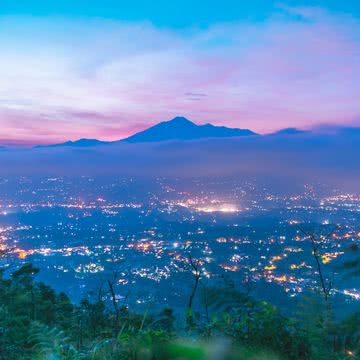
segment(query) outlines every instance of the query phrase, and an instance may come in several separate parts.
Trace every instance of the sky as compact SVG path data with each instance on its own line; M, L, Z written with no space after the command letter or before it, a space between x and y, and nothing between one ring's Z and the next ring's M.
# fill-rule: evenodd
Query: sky
M331 0L278 2L267 0L237 1L233 0L211 1L168 1L62 0L51 2L43 0L0 0L0 144L43 144L83 138L114 140L123 138L156 123L182 115L199 124L206 123L251 129L262 134L287 127L309 128L325 124L355 126L360 124L360 2L349 0L345 2Z

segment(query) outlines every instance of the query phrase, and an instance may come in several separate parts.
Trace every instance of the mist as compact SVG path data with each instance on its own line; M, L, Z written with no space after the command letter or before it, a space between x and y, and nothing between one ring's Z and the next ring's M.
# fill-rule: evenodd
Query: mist
M321 182L351 191L358 191L360 186L358 182L360 171L359 161L360 147L360 133L356 131L343 131L330 134L318 134L308 133L290 136L266 136L224 139L212 139L192 141L178 141L136 144L119 143L85 148L74 147L19 149L15 150L1 149L0 154L0 176L11 176L119 176L154 177L162 176L178 178L211 178L232 177L241 178L252 177L263 180L281 181L287 183Z

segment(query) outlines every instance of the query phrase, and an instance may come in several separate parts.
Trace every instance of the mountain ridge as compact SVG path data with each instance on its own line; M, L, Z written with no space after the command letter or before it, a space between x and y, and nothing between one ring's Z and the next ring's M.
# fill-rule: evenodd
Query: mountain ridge
M83 138L76 140L71 140L61 143L34 146L33 148L47 148L76 147L83 148L122 143L134 144L141 143L151 143L171 141L185 141L207 139L226 139L240 137L249 137L253 138L262 137L267 138L288 137L297 135L336 134L343 134L350 135L355 132L359 132L360 128L356 127L330 127L330 130L319 129L318 131L308 130L304 130L293 127L284 128L275 132L261 135L248 129L234 128L223 126L217 126L210 123L199 125L182 116L178 116L170 120L160 122L142 131L136 133L126 138L113 141L104 141L96 139L87 138Z
M125 142L135 143L142 142L153 142L175 140L193 140L197 139L210 138L244 136L252 136L259 135L249 129L230 128L223 126L216 126L211 124L199 125L196 124L184 117L178 116L168 121L161 122L141 132L140 132L120 141Z
M90 147L94 146L101 145L109 144L110 142L98 140L99 139L92 139L83 138L73 141L70 140L63 143L54 144L42 145L38 145L33 147L36 148L48 148L67 147L73 147L71 146L78 147Z
M289 127L287 128L281 129L275 132L268 134L270 136L279 136L294 135L298 135L303 134L310 133L310 131L303 130L293 127Z
M210 138L227 138L234 137L257 136L260 135L248 129L232 128L221 126L216 126L208 123L203 125L198 125L184 117L178 116L170 120L158 123L142 131L123 139L112 141L103 141L95 139L90 139L84 138L73 141L70 140L62 143L36 146L33 148L76 147L90 147L94 146L118 143L144 143L159 142L177 140L183 141L190 140L194 140Z

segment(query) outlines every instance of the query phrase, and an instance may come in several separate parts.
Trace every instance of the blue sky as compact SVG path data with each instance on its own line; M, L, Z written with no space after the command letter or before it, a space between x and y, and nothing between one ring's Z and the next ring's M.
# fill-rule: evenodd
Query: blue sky
M263 21L275 12L279 12L284 4L293 7L319 7L337 13L348 13L355 17L360 17L360 2L356 0L347 0L343 1L335 0L292 1L288 2L264 0L253 0L249 1L237 0L223 0L219 1L209 0L184 0L180 1L152 0L125 1L121 0L59 0L55 1L43 0L1 0L0 15L62 16L67 17L99 17L127 21L151 21L154 25L175 28L193 26L209 26L215 23L241 21Z

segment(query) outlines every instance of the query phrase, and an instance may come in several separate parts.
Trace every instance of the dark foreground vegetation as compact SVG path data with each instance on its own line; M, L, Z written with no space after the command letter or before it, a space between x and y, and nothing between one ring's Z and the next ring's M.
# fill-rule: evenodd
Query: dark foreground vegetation
M254 300L246 293L238 292L230 283L220 288L204 288L196 295L203 300L203 311L193 313L191 309L185 309L183 316L175 316L171 309L165 309L157 314L153 314L150 307L141 314L132 313L125 305L107 306L102 299L92 302L85 300L75 306L65 294L56 292L48 286L35 280L38 270L29 264L12 273L10 277L0 277L0 359L67 359L140 359L158 360L167 359L217 359L351 359L356 359L360 349L360 312L340 321L336 322L330 308L315 297L304 297L299 313L288 317L270 304ZM113 300L110 291L108 300Z

